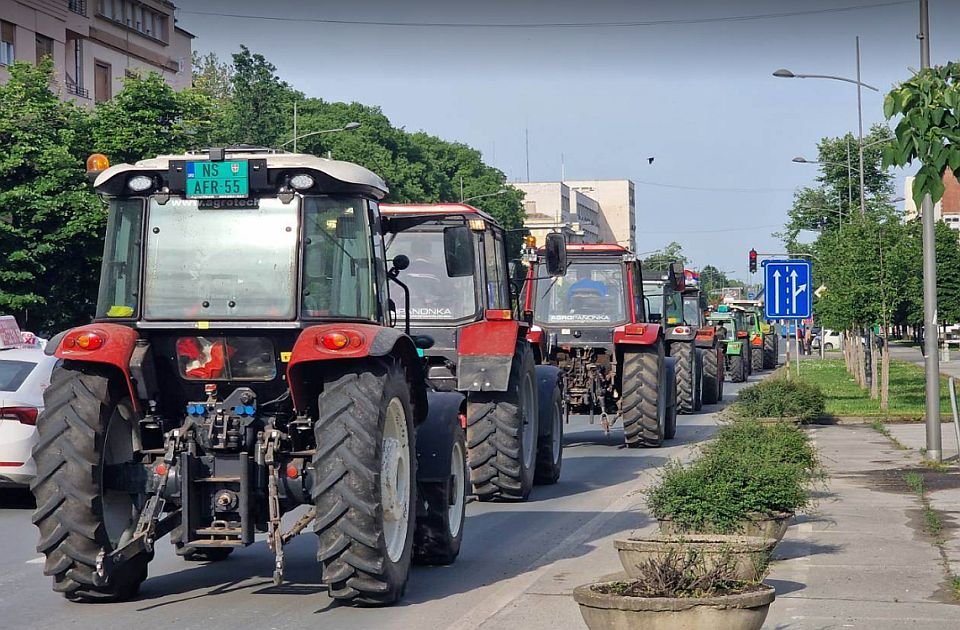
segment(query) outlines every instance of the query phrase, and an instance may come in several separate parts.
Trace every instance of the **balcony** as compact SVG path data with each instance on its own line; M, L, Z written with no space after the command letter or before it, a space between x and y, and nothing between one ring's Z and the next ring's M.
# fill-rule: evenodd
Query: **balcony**
M68 8L70 11L82 16L87 16L87 0L68 0Z
M86 99L90 98L89 90L84 88L69 80L68 80L65 87L68 94Z

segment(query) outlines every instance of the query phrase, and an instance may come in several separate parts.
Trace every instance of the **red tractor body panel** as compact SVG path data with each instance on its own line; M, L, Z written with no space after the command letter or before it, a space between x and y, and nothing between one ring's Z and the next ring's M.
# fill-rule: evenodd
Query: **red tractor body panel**
M57 358L74 361L96 363L110 365L120 370L128 387L133 405L138 412L142 408L130 374L130 359L139 336L135 329L122 325L106 323L96 323L71 329L63 338L54 353ZM77 337L86 334L94 334L103 340L99 347L83 349L76 344Z
M520 331L520 323L515 320L505 320L503 321L486 321L478 322L464 326L459 331L457 353L462 356L511 356L515 353Z

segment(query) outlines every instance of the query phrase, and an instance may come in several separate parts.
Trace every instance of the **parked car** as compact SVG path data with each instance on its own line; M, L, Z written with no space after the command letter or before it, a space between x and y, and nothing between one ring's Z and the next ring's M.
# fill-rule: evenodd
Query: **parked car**
M841 337L840 332L828 329L823 329L820 334L813 338L812 344L813 348L819 348L822 341L824 344L824 349L828 351L835 349L840 349L841 345Z
M36 419L43 406L43 392L49 384L52 370L57 361L55 357L45 355L39 344L35 347L0 350L0 488L28 486L37 471L31 457L31 451L36 439Z

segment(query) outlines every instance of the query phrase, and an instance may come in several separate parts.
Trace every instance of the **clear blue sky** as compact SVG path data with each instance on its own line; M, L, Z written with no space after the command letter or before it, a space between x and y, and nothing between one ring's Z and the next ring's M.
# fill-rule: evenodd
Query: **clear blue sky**
M610 0L534 2L530 0L345 2L282 0L179 0L181 25L197 35L195 49L227 57L243 43L273 61L283 78L310 96L380 105L393 124L473 145L512 180L525 180L524 131L529 130L531 180L559 180L562 154L568 179L629 178L636 182L638 251L652 250L676 239L698 267L710 263L745 280L749 247L765 252L779 251L780 244L771 234L784 222L795 188L813 183L815 167L791 163L793 156L814 157L817 140L856 129L856 87L841 82L774 78L771 72L782 66L798 72L855 76L854 37L861 36L864 81L885 91L919 65L918 2L851 11L763 19L684 23L678 21L885 4L892 0ZM933 63L960 58L960 1L930 0ZM308 18L351 21L501 24L674 21L660 25L581 28L521 28L410 27L306 22ZM865 127L882 120L882 95L864 90ZM199 15L190 11L290 17L293 21L257 20ZM713 190L684 190L667 186L689 186ZM681 234L682 225L692 226L694 233ZM902 193L902 173L898 173L897 190Z

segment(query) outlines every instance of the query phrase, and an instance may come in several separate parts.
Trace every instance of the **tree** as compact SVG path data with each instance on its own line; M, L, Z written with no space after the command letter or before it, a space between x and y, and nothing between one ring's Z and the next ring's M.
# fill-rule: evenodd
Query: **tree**
M292 117L293 101L303 97L277 76L275 66L267 61L263 55L253 53L245 46L241 46L241 51L233 55L233 72L231 77L232 97L226 113L225 134L226 144L244 143L272 147L276 147L282 142L281 138L287 139L292 128Z
M144 158L206 145L211 139L214 129L219 126L209 98L203 93L189 89L177 93L156 72L144 77L137 76L124 78L124 88L112 99L97 106L92 127L93 148L109 157L112 163L131 163Z
M896 141L883 149L884 165L905 166L916 160L922 164L913 182L913 196L918 208L926 194L930 194L934 204L941 199L944 191L942 177L947 168L960 176L960 63L954 62L941 66L924 69L889 92L884 99L884 114L889 119L898 115L902 116L895 129Z
M218 56L213 52L202 55L197 51L193 51L192 62L192 84L194 89L215 101L225 103L233 97L233 65L221 62Z
M97 291L98 259L102 250L103 207L88 188L84 168L83 146L87 131L87 113L71 104L62 102L50 89L54 63L45 59L37 67L24 63L14 63L9 67L10 80L0 87L0 172L0 252L0 312L14 313L23 326L49 335L68 326L88 321Z
M679 262L686 266L689 261L687 257L683 255L681 245L674 241L649 256L642 261L642 268L650 270L664 270L673 262Z

